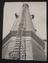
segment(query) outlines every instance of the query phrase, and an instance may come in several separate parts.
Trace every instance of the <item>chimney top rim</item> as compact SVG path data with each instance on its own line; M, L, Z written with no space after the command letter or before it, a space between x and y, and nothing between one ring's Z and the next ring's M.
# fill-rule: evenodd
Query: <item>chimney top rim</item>
M23 7L28 7L29 9L29 5L25 3L24 5L23 3Z

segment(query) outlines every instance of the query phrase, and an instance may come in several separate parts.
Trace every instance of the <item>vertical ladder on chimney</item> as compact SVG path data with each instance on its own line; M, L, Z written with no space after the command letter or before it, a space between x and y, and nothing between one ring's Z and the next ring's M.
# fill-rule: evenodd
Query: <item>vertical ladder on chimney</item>
M23 9L21 22L20 22L18 30L17 34L18 32L19 34L19 36L17 36L18 34L16 36L17 40L16 38L16 43L14 49L10 54L12 59L14 59L18 60L16 59L21 60L26 60L26 43L25 36L26 24L26 19L25 15L26 11L26 7L25 9ZM23 35L24 33L24 37Z
M25 32L25 27L23 30L23 25L21 23L19 26L19 32L17 32L16 39L16 43L14 47L13 51L9 52L9 55L10 59L19 60L25 60L26 58L26 52L25 54L26 51L25 46L26 48L25 44L25 40L23 34L25 34L24 30ZM18 35L19 35L19 36L18 37Z

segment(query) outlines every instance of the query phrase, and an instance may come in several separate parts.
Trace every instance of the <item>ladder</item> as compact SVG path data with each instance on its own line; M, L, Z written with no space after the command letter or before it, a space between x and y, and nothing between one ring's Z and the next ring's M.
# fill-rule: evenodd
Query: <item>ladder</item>
M9 57L10 59L19 60L25 60L26 58L26 56L25 49L26 51L25 46L25 40L23 36L21 35L25 32L21 30L20 32L20 28L18 34L19 32L19 36L16 36L16 40L15 45L13 51L9 52Z

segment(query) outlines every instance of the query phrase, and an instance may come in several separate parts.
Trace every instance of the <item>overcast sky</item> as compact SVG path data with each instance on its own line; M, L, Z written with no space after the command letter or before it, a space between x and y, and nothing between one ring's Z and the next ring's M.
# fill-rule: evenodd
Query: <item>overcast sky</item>
M24 3L25 3L29 4L29 8L31 16L33 13L35 16L33 20L34 27L37 29L36 34L42 39L46 39L46 2L22 2L22 3L20 2L6 2L4 6L4 10L3 21L3 38L9 33L11 29L14 22L16 21L15 14L16 13L20 16L22 11L22 7L23 3Z

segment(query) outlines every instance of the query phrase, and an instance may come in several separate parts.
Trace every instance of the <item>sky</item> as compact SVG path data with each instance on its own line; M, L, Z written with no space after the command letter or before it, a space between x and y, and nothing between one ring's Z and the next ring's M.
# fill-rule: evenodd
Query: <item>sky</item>
M34 14L34 16L35 16L33 20L32 19L35 29L37 29L36 34L42 39L46 39L47 37L46 38L47 34L46 31L47 33L46 28L46 2L5 2L3 14L3 34L2 38L4 39L10 31L12 27L14 22L16 21L17 23L17 20L15 16L15 12L16 13L20 16L22 11L22 5L25 3L27 3L29 6L30 15Z

